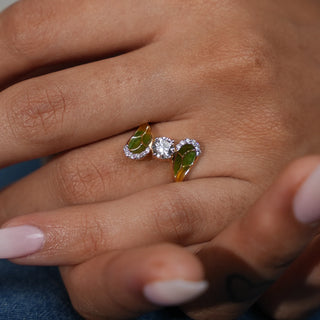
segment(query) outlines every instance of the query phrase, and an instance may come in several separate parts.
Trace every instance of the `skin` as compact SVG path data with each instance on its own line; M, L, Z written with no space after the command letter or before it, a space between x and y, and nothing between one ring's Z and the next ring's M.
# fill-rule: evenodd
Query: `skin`
M320 5L317 0L277 1L201 1L157 0L152 2L140 0L80 0L23 0L0 14L0 91L1 166L59 153L49 164L0 193L1 217L6 226L29 224L39 227L46 235L46 243L39 253L14 261L21 264L62 265L61 272L75 308L88 319L125 319L155 308L141 295L143 285L151 281L172 279L201 280L205 277L212 283L207 294L183 309L195 319L233 319L247 309L276 281L259 301L263 309L277 319L300 318L318 306L318 293L304 290L305 296L291 314L290 293L317 279L317 269L306 268L297 277L298 264L308 266L317 247L315 227L300 224L294 219L291 206L294 195L299 186L320 163L319 157L304 157L320 153L320 128L316 119L320 118L320 42ZM122 150L134 129L146 121L151 123L154 136L168 136L178 141L188 137L198 140L204 152L185 183L172 183L170 163L153 160L133 161L124 156ZM248 292L243 297L236 289L238 281L248 283ZM265 216L270 217L270 223L265 227ZM307 246L301 258L291 265ZM304 158L288 166L293 159ZM212 272L222 267L222 274Z

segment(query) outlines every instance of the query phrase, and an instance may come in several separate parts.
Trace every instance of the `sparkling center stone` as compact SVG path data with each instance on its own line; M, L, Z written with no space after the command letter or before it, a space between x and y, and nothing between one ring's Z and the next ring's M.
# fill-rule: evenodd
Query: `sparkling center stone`
M174 145L174 141L168 138L164 137L160 138L155 138L152 147L153 154L158 158L163 159L167 159L171 158L175 150Z

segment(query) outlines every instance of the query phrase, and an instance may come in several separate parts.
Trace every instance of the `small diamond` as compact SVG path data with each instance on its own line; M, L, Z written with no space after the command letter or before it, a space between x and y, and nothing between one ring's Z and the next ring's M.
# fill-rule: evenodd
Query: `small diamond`
M131 159L135 160L139 160L146 156L151 150L150 147L147 147L146 150L140 153L132 153L129 149L128 145L125 145L124 149L123 149L126 156Z
M153 143L152 148L153 155L160 159L170 159L175 151L174 142L174 140L164 137L160 137L162 138L155 138Z

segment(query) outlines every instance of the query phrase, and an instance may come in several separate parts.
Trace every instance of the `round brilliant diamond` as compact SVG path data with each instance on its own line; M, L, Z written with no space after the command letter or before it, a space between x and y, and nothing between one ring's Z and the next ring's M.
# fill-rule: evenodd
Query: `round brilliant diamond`
M152 149L153 155L160 159L170 159L175 151L174 142L174 140L164 137L160 137L162 138L155 138L153 143L152 145Z

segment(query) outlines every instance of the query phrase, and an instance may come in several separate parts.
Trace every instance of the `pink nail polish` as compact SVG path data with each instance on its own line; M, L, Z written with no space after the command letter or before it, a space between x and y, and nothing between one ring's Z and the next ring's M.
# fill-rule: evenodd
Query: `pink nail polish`
M41 230L37 228L32 226L24 225L25 226L7 227L9 228L0 229L0 259L10 259L22 257L32 254L39 250L42 246L44 242L44 235Z
M199 296L207 290L208 286L208 281L189 281L177 279L175 280L162 281L150 283L145 286L143 290L144 296L152 303L156 305L163 306L170 306L183 304L192 300Z
M318 166L310 175L302 185L296 194L293 203L293 209L295 216L297 220L303 223L308 224L316 222L320 222L320 166Z

